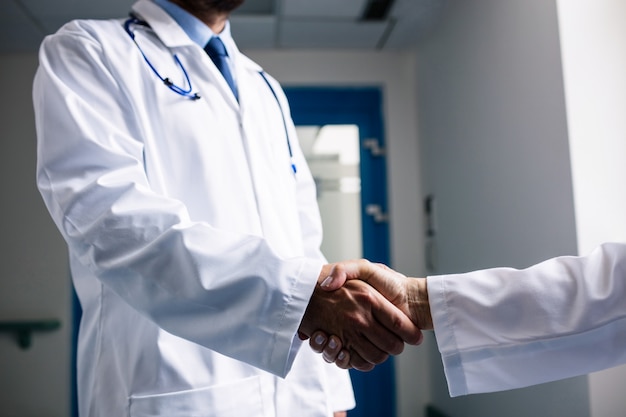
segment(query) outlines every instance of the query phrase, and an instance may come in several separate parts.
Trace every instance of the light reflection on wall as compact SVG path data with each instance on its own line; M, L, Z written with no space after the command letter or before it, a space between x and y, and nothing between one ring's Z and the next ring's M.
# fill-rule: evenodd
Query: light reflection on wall
M362 257L361 202L360 159L359 148L359 134L357 125L327 125L323 126L297 126L300 143L316 183L318 199L324 230L324 237L321 250L330 262Z

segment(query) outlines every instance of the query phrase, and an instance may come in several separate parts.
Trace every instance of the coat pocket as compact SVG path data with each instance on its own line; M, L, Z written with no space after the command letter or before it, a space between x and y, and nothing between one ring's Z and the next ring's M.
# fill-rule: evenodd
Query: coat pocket
M129 401L129 413L131 417L218 417L263 416L261 389L259 377L253 377L226 384L190 390L143 396L130 396Z

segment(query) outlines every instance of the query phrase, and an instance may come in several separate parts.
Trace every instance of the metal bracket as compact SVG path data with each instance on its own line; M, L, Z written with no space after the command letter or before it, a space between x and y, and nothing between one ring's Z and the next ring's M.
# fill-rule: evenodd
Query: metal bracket
M6 332L15 334L18 344L21 349L28 349L32 344L32 333L36 331L42 332L43 331L48 331L57 330L61 325L60 321L55 319L51 319L47 320L27 321L16 321L0 322L0 332Z
M383 156L384 156L386 152L384 147L381 147L378 139L376 138L368 138L363 140L363 146L370 151L371 155L376 157Z
M389 218L388 214L383 212L383 210L381 206L377 204L369 204L365 206L365 211L367 215L371 216L376 223L384 223L388 222Z

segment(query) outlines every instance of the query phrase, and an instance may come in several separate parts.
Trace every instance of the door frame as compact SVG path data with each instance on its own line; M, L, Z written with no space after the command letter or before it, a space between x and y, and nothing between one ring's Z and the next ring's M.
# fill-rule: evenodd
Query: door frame
M314 126L355 124L359 127L362 237L363 257L371 261L389 264L390 255L389 246L389 223L385 216L388 212L387 199L386 159L384 151L383 96L380 87L301 87L283 87L289 102L292 118L296 126ZM396 415L395 380L394 360L391 358L368 373L350 370L357 406L347 414L351 417L375 417ZM371 214L368 207L379 207L382 221Z

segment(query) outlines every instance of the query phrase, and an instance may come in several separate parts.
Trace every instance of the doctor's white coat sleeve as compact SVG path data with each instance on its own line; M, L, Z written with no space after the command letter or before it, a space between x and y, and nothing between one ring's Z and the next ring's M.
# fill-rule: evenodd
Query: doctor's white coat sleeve
M437 343L441 354L451 396L506 390L582 375L626 363L626 244L608 243L600 246L586 257L560 257L549 260L524 270L498 268L462 274L427 277L428 292Z
M40 66L35 78L33 93L38 139L37 183L45 203L74 257L105 285L168 332L280 376L287 375L294 358L293 341L322 265L321 260L302 257L283 260L261 237L218 229L205 222L192 219L184 203L153 190L144 170L142 135L143 126L136 122L137 111L148 112L149 108L139 108L118 80L128 68L112 65L101 44L82 23L72 23L56 35L46 38L40 52ZM111 31L123 29L111 26Z

